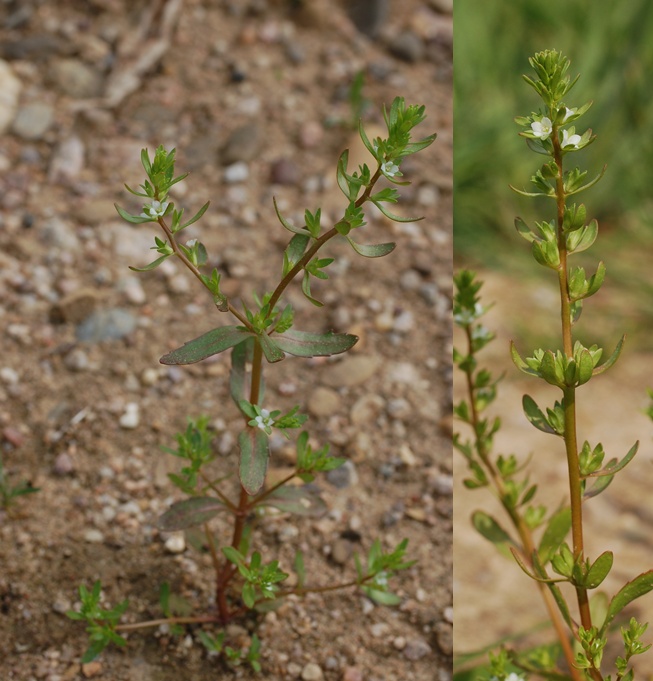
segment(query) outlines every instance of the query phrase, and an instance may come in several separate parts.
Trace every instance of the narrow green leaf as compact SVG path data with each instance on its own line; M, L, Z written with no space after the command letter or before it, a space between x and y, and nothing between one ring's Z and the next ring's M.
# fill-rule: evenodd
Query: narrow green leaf
M533 376L539 376L539 373L529 367L519 354L513 341L510 341L510 351L513 362L518 369L524 373Z
M260 344L264 354L268 362L273 363L281 361L285 358L284 352L278 344L274 341L264 331L256 336L256 341Z
M392 213L381 203L377 201L372 201L377 208L387 217L393 221L403 223L416 222L424 219L423 216L419 217L405 217L396 215ZM398 184L407 184L403 183L395 182Z
M598 478L591 488L587 489L583 494L583 499L588 499L597 496L602 492L610 485L614 478L614 475L605 475Z
M311 293L310 286L310 276L309 272L305 270L301 285L302 291L304 295L311 303L317 307L322 307L323 303L313 297Z
M284 276L289 272L302 257L310 240L309 235L296 233L291 239L286 248L284 253L285 257Z
M364 591L369 598L380 605L391 606L397 605L402 602L400 597L390 592L382 591L368 587L364 587Z
M631 448L621 461L614 459L607 464L604 468L589 474L584 477L598 477L610 475L611 476L624 468L634 457L638 451L639 441L637 441Z
M160 257L151 263L146 266L142 268L137 268L132 266L128 266L130 270L138 272L143 272L150 271L156 268L172 254L167 254L169 255L164 255Z
M303 553L299 550L297 550L295 556L294 565L294 569L297 576L297 584L300 589L304 586L306 577L305 570L305 566L303 557Z
M508 555L509 545L516 545L510 536L498 523L494 518L482 511L475 511L472 516L472 522L476 530L485 538L494 544L504 555Z
M275 343L283 351L296 356L305 357L328 356L345 352L351 348L358 341L358 337L351 334L339 333L335 334L331 332L320 334L291 329L282 334L275 336Z
M544 433L559 435L549 424L545 416L536 403L529 395L524 395L522 401L523 409L526 417L533 426Z
M337 182L339 187L347 199L351 200L349 186L346 176L346 172L349 155L349 150L344 150L338 160L337 167Z
M125 220L131 223L136 224L140 224L148 222L153 222L152 218L146 217L137 216L133 216L123 209L116 203L114 203L114 206L121 217Z
M362 119L359 119L359 134L365 146L370 153L376 158L376 153L373 146L368 137L365 131L362 123Z
M621 353L626 336L623 335L617 345L615 349L609 358L602 364L593 369L593 375L597 375L603 373L609 368L614 365L618 358Z
M239 436L240 457L239 464L239 475L241 483L247 494L252 496L258 493L264 484L270 454L268 438L264 431L259 428L247 427Z
M612 598L609 605L605 620L599 632L599 636L603 636L608 626L617 614L622 610L630 603L640 597L653 590L653 569L641 574L623 586Z
M607 169L607 165L604 166L600 173L592 180L586 184L572 191L567 192L566 195L569 196L579 193L591 187L597 183L601 179L605 173Z
M346 238L355 251L360 255L364 257L371 258L382 257L388 254L394 250L396 246L396 244L392 242L370 245L357 244L348 235Z
M216 498L208 497L194 497L174 504L158 519L158 527L163 531L173 531L184 530L207 522L219 513L225 509L224 504Z
M571 527L571 511L569 506L558 511L550 517L545 530L540 541L538 549L538 558L542 566L546 565L557 551L562 543L565 539Z
M184 365L198 362L206 358L224 351L241 343L251 337L251 333L242 330L235 326L224 326L212 330L186 343L182 346L160 358L160 363L167 365Z
M204 214L210 205L210 201L207 201L191 219L179 227L176 231L180 231L199 220Z
M304 227L298 228L293 225L287 220L284 218L279 209L276 201L276 197L273 197L273 203L277 216L283 227L292 232L301 235L306 236L310 238L310 235Z

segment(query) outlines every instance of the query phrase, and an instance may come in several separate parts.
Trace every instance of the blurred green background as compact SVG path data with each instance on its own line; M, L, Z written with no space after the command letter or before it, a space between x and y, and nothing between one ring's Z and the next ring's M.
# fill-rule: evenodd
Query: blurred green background
M590 126L598 138L587 150L568 156L568 168L576 164L593 178L606 163L609 170L598 185L576 197L599 222L599 238L591 250L571 262L595 269L598 259L605 259L608 275L602 291L586 303L585 316L591 304L602 308L603 328L614 345L615 328L628 332L639 349L653 349L653 340L644 329L653 327L653 34L653 4L648 0L617 2L613 0L553 0L543 3L524 0L475 2L471 0L456 0L454 22L455 33L454 104L455 127L454 162L454 266L496 270L516 280L524 277L552 288L555 284L551 271L533 263L527 243L514 230L514 219L518 214L528 222L553 219L553 202L522 198L508 188L508 184L531 190L530 178L544 159L529 151L513 118L539 110L541 101L533 89L522 80L522 74L534 75L527 59L538 50L558 49L571 59L570 76L582 75L568 97L568 106L579 106L593 99L593 108L575 125L578 133ZM578 333L584 341L582 317Z

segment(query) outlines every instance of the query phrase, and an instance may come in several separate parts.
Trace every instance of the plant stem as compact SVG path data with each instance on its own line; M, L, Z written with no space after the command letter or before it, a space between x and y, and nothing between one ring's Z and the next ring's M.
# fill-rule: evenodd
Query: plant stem
M583 520L582 515L582 488L578 452L576 417L576 389L574 385L563 389L564 403L564 438L568 468L572 529L573 555L575 560L579 562L584 558ZM573 358L573 349L571 303L568 285L567 246L563 228L566 203L562 155L557 125L553 124L551 137L554 153L554 159L557 169L556 181L557 237L560 260L558 267L558 277L561 306L561 318L563 349L568 359ZM589 604L588 590L584 587L575 586L582 627L587 630L592 627L592 619ZM593 668L588 670L594 681L602 681L601 671Z
M508 503L508 497L503 480L490 458L488 449L484 440L481 436L481 426L479 414L476 405L476 401L472 366L465 369L469 402L471 409L471 424L473 428L475 437L475 446L479 456L491 478L499 499L502 505L508 514L521 540L523 557L526 563L532 565L532 556L536 549L531 530L512 503ZM582 681L583 677L580 671L574 665L574 653L563 622L549 588L539 580L536 584L542 598L550 620L555 630L571 675L574 681ZM465 328L469 355L473 354L472 328L468 324Z
M216 616L208 616L180 617L176 617L164 618L129 624L117 625L115 628L116 631L127 631L156 626L163 624L183 624L206 623L212 623L217 621Z

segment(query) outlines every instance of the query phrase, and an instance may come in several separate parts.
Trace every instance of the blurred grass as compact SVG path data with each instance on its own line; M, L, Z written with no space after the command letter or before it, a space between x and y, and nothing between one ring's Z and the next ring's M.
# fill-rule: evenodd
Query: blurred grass
M593 178L606 162L609 170L599 184L577 198L588 206L588 215L599 219L599 239L586 258L573 263L595 268L597 260L605 257L608 273L605 290L617 286L607 298L601 291L595 300L606 308L607 324L625 322L635 331L646 316L653 320L653 278L648 271L649 254L653 255L653 169L653 88L650 81L653 68L653 4L648 0L631 0L625 4L607 0L554 0L544 3L520 0L477 3L472 0L456 0L454 22L455 38L454 101L455 131L454 160L454 244L456 264L500 269L504 273L546 279L551 286L550 272L533 264L527 243L517 237L513 225L516 214L530 222L554 218L553 202L524 199L510 190L508 184L530 189L529 179L543 160L528 150L513 117L539 110L541 100L520 76L533 74L527 59L541 49L558 49L571 59L570 75L582 74L567 100L574 107L593 99L593 106L576 127L580 133L590 126L599 137L587 150L569 157ZM653 341L641 336L637 341L653 349Z

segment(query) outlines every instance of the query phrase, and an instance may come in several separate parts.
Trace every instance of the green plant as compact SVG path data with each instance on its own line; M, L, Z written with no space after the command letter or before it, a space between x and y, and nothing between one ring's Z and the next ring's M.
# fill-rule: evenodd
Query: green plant
M39 488L33 487L30 482L20 482L15 485L11 485L5 473L2 458L0 455L0 504L4 509L8 509L14 502L17 497L38 492Z
M480 368L477 355L495 336L479 322L485 312L478 295L481 285L470 271L462 271L455 276L454 323L464 331L467 349L454 351L454 362L465 375L467 397L454 406L455 416L472 428L472 439L454 438L454 445L466 458L471 475L464 483L470 489L490 487L506 512L511 526L508 530L490 514L477 510L472 519L477 530L501 550L512 554L520 568L534 581L542 596L557 639L558 647L543 646L524 654L510 650L490 659L490 674L501 681L516 674L514 668L547 678L607 679L603 657L615 617L630 603L653 589L653 570L640 574L609 598L600 592L590 599L591 592L602 584L613 566L613 553L608 550L590 559L584 541L583 504L603 491L637 453L637 442L622 459L607 459L602 444L579 443L576 407L579 388L615 364L624 343L623 336L613 353L602 362L603 350L595 345L587 347L573 337L573 329L582 312L584 300L597 293L607 272L602 262L589 277L583 267L571 267L569 257L591 247L598 235L597 220L588 221L585 206L568 203L568 198L592 186L602 177L605 168L592 181L586 182L586 171L564 169L566 158L591 144L595 138L590 129L578 135L575 124L590 106L571 107L567 96L574 84L567 73L570 61L557 51L546 50L529 59L537 78L523 77L544 101L541 110L515 119L530 149L547 158L531 179L535 191L514 190L525 196L553 199L556 216L551 221L536 222L533 230L520 217L515 220L516 231L530 244L534 261L556 273L560 301L561 349L537 349L525 360L511 343L511 357L519 370L558 388L562 396L543 411L528 394L522 399L525 416L535 428L560 440L566 455L569 484L568 501L556 509L533 503L539 485L531 481L514 455L493 455L493 440L501 424L499 419L484 418L483 413L497 398L497 380L488 369ZM631 679L634 673L628 661L649 648L640 641L647 625L631 619L628 627L621 630L625 654L614 661L617 679ZM571 598L560 589L561 582L571 585ZM560 651L567 667L557 664Z
M196 616L173 613L167 588L161 592L164 618L135 624L119 624L126 603L108 611L98 606L102 586L97 582L91 592L80 586L81 611L69 613L70 617L87 621L92 643L84 658L91 659L110 643L123 644L121 633L146 626L200 624L222 626L250 611L270 609L283 596L332 591L346 587L358 587L379 603L396 604L399 599L389 591L388 579L414 562L405 560L406 540L387 553L378 540L372 544L366 563L357 559L357 576L347 582L325 586L307 584L302 553L295 555L296 587L282 588L287 576L277 560L264 560L260 551L252 550L252 527L267 506L308 516L320 513L325 505L313 487L287 484L296 478L309 484L317 474L339 467L345 460L330 456L328 446L314 447L306 430L296 436L296 468L280 481L266 487L270 435L275 429L288 438L308 421L297 405L285 413L264 406L264 361L277 364L290 355L301 357L328 356L348 351L359 339L349 333L320 333L295 330L293 305L281 303L286 288L300 274L302 294L317 308L323 306L310 289L314 279L328 279L325 271L335 259L317 255L332 238L343 237L360 256L374 258L389 254L395 247L394 242L363 246L352 237L365 223L365 204L373 203L389 219L408 222L415 219L396 216L385 205L398 202L398 192L394 187L374 188L382 177L394 185L403 185L400 167L404 158L431 145L435 134L412 143L411 130L425 118L423 106L407 106L402 98L396 98L384 114L388 137L370 140L360 125L360 137L375 161L371 169L366 163L350 173L346 150L337 163L337 183L346 199L342 217L329 229L321 225L321 209L304 211L305 225L297 226L288 221L274 203L278 220L292 235L283 255L280 280L276 287L239 307L222 292L220 272L214 267L210 273L202 270L209 260L205 246L197 238L182 243L180 233L204 215L208 202L188 221L169 199L169 190L187 175L174 176L175 152L158 147L152 160L145 149L140 158L148 178L138 191L126 187L133 194L146 200L142 213L134 215L116 205L117 211L127 221L135 224L156 223L163 234L155 237L156 258L139 272L153 270L171 256L182 262L210 295L218 312L235 317L236 324L219 326L162 357L160 361L168 365L189 365L230 349L231 353L230 396L242 415L242 427L238 437L239 459L235 489L233 476L215 479L208 470L213 457L206 417L190 421L184 433L177 434L177 448L166 451L184 461L180 472L169 476L172 483L189 498L174 504L159 520L160 530L173 531L201 528L215 571L215 611ZM259 640L254 638L247 654L226 645L224 634L203 633L201 639L209 651L223 655L232 666L245 661L257 671ZM227 541L214 533L209 524L219 514L229 514L233 522L232 537Z

